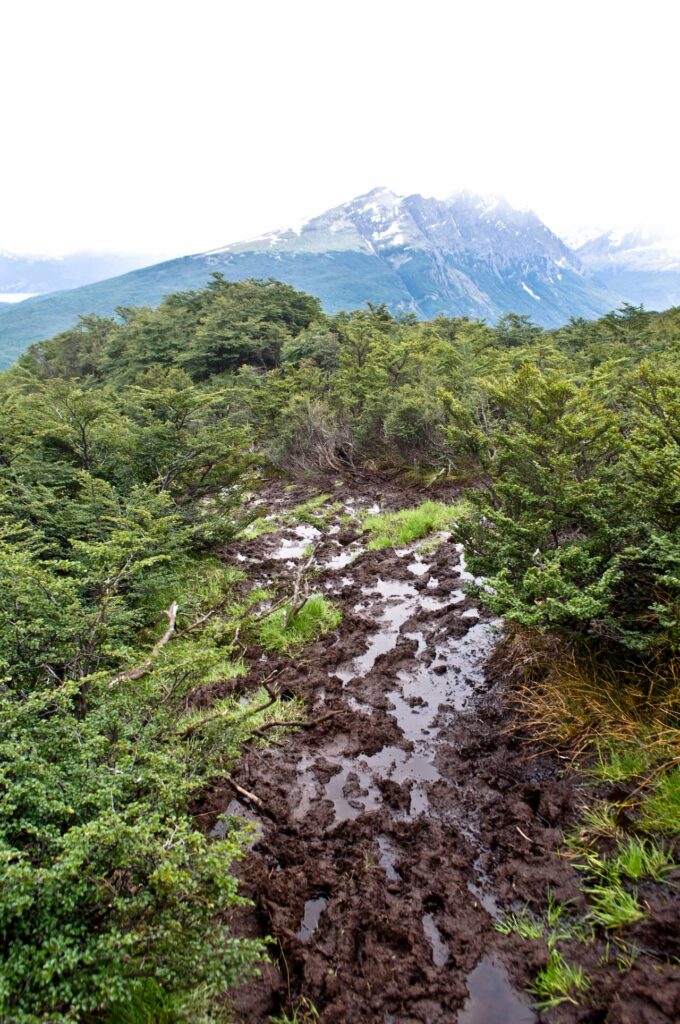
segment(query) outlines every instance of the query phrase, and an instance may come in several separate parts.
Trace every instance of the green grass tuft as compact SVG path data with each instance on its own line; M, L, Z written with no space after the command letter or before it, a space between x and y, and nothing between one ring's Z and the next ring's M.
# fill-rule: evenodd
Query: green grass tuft
M591 771L598 781L614 782L622 782L638 776L645 771L649 763L649 753L639 745L618 743L604 745L598 744L597 748L598 758Z
M543 936L544 928L543 922L532 915L528 908L524 907L519 913L511 913L502 915L495 923L495 930L505 935L515 934L524 940L539 939Z
M265 649L284 653L302 648L338 626L342 618L342 612L324 596L320 594L312 595L284 627L285 618L288 610L287 605L273 612L261 621L258 631L259 641Z
M253 540L261 536L278 532L281 528L281 524L275 519L269 519L263 516L257 517L250 521L237 535L237 540Z
M300 1001L290 1014L284 1011L277 1015L269 1017L269 1024L315 1024L320 1018L319 1012L311 1001L304 997Z
M387 547L399 547L421 539L435 532L449 529L462 513L465 507L463 501L451 506L432 501L427 501L415 508L398 510L397 512L366 516L363 526L372 535L368 545L369 550L377 550Z
M645 913L638 902L636 890L630 893L624 889L619 881L611 879L583 889L590 901L591 905L588 914L588 919L594 924L609 930L616 930L641 919L645 917Z
M283 516L284 521L290 523L304 522L318 528L324 528L328 523L330 516L341 508L340 504L332 502L332 494L322 494L299 505Z
M658 779L651 794L644 802L641 809L642 815L642 826L649 831L657 831L667 834L680 834L680 765L665 774Z
M555 949L551 949L548 965L537 973L536 979L528 988L541 1000L536 1004L538 1009L548 1009L559 1005L564 1002L578 1003L577 996L582 995L589 988L589 982L586 974L582 967L568 963L562 955Z
M676 866L672 857L660 844L652 840L630 838L627 843L619 842L618 851L609 864L609 872L611 877L626 878L636 881L648 878L658 881L663 881L664 876Z

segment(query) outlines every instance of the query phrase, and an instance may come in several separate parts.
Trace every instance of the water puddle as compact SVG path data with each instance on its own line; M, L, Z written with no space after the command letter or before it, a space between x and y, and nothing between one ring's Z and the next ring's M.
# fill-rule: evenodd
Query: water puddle
M413 561L407 565L407 569L414 575L418 577L426 574L430 568L430 564L423 561L422 556L416 554Z
M384 835L377 836L377 842L380 852L379 863L384 870L387 878L393 881L401 880L401 876L396 866L398 859L398 855L396 850L390 840Z
M318 927L321 915L326 906L328 901L327 897L321 896L306 901L304 906L303 919L298 934L298 938L304 942L308 942Z
M421 607L426 610L431 611L439 611L461 602L465 599L465 595L462 590L457 589L452 591L446 598L436 598L428 595L421 597Z
M379 578L374 587L362 588L362 594L366 597L380 597L384 603L380 617L376 621L379 630L371 637L367 651L338 668L335 673L345 686L355 678L365 676L370 672L378 658L395 647L402 627L407 620L414 614L418 603L418 592L410 583L402 581L385 581ZM355 611L363 611L366 606L361 602L355 606Z
M344 568L356 560L364 550L363 546L358 545L339 550L339 553L325 563L324 568L335 571Z
M465 619L469 619L478 620L480 617L480 613L478 609L473 607L465 610L461 614L461 618Z
M505 968L500 961L485 956L468 976L466 982L470 996L458 1016L457 1024L490 1024L494 1022L505 1024L533 1024L537 1019L525 998L513 988Z
M346 688L353 680L366 677L380 656L394 649L401 635L417 642L413 668L397 671L394 688L385 693L391 705L389 714L395 718L405 742L405 747L389 745L371 756L331 757L338 769L324 786L321 798L332 802L336 823L354 819L363 813L379 809L383 804L379 781L385 780L409 787L409 810L390 810L394 817L412 819L429 811L428 787L442 778L435 764L437 724L442 709L461 711L484 682L483 665L495 642L497 621L492 623L477 621L460 638L444 635L439 642L434 640L432 628L402 634L402 627L419 609L438 610L464 601L463 590L455 589L445 600L422 594L408 581L379 579L374 586L361 588L367 604L359 603L355 608L366 613L377 612L376 622L377 630L371 637L367 651L335 669L334 674ZM371 707L349 694L348 705L358 714L372 713ZM436 653L430 665L425 661L430 644ZM308 803L299 804L296 817Z
M294 536L281 539L279 546L269 555L272 559L284 561L303 557L310 545L314 543L321 535L320 531L314 526L307 524L300 524L293 529Z
M379 809L382 803L381 795L374 782L372 767L368 762L369 759L342 758L338 766L338 770L324 786L324 798L332 802L336 823L352 820L369 811Z
M489 915L495 919L499 917L500 913L500 909L494 896L491 892L487 891L474 882L467 882L467 890L474 896L482 907L486 910Z
M444 941L432 913L427 913L423 915L422 921L424 933L432 948L432 955L435 966L440 967L444 966L449 958L449 951Z

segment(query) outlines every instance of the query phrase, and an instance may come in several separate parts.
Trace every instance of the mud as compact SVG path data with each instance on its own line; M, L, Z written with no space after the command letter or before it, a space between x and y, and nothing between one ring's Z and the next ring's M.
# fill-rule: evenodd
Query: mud
M317 1007L322 1024L444 1024L521 1024L541 1020L561 1022L668 1022L680 1019L679 969L657 957L641 958L623 980L615 968L599 973L597 989L582 1006L567 1004L539 1015L523 991L547 958L546 944L502 936L493 927L499 912L528 906L542 912L548 886L555 897L582 907L576 872L557 852L562 830L574 816L580 783L554 754L537 753L524 731L502 673L485 670L502 625L464 593L469 577L459 549L444 535L435 549L367 551L358 524L340 518L355 509L401 507L422 497L388 488L338 493L343 510L314 535L295 527L232 547L224 556L247 565L253 581L288 585L311 541L314 545L314 587L341 605L344 617L339 629L291 660L257 653L246 689L276 669L280 690L306 699L311 727L292 734L283 747L252 750L243 759L234 778L262 801L262 810L234 800L234 792L219 784L202 798L202 817L219 837L230 825L217 816L236 813L257 821L259 832L241 870L244 892L255 902L251 912L241 912L232 924L244 934L270 934L278 944L261 978L237 991L233 1012L242 1024L260 1024L305 996ZM309 498L308 489L272 488L266 498L273 512ZM677 938L677 926L670 918L666 928Z

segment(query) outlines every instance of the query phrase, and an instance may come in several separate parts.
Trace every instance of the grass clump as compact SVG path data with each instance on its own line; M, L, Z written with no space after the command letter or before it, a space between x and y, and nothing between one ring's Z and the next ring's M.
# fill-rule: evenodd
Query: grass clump
M558 950L552 948L546 967L539 971L529 990L539 997L539 1001L536 1005L540 1009L548 1009L559 1005L564 1002L578 1003L577 996L583 995L587 991L589 983L586 973L580 965L574 965L569 963Z
M660 844L652 840L634 838L629 839L627 843L619 843L618 852L612 860L610 866L610 870L613 877L625 877L635 882L647 878L657 881L663 881L665 875L675 867L672 857Z
M261 516L253 519L237 534L237 540L252 540L265 535L275 533L281 529L281 525L273 518Z
M304 522L315 527L320 528L327 526L330 516L341 508L340 503L333 503L331 494L321 494L295 507L283 517L286 522L291 523Z
M302 648L338 626L342 618L342 612L323 595L316 594L309 597L297 613L289 616L289 603L277 609L263 619L258 628L258 639L265 649L281 653L285 653Z
M617 744L609 743L605 744L597 743L597 760L590 770L597 780L614 783L627 781L642 774L648 766L650 756L644 748L637 744L621 743Z
M532 915L528 908L524 907L519 913L510 913L502 915L495 923L495 930L504 935L517 934L521 939L532 940L540 939L544 933L544 927L543 922Z
M567 904L555 900L552 893L548 891L547 909L541 918L536 917L526 906L518 913L503 914L495 923L495 930L505 935L515 934L526 940L537 940L544 937L550 949L554 948L558 942L571 940L584 941L588 936L588 929L580 922L576 921L568 915Z
M372 536L367 546L369 550L377 550L388 547L399 547L421 539L435 532L449 529L464 510L464 503L449 505L433 501L425 501L420 506L410 509L404 509L394 512L367 516L362 525Z
M680 833L680 765L672 769L657 779L650 794L643 803L641 809L641 826L647 831L656 831L666 834L675 835Z
M620 881L610 879L597 885L583 889L590 900L591 906L588 913L588 917L591 922L609 930L616 930L642 919L646 915L639 903L636 891L630 892L624 889Z
M269 1017L269 1024L315 1024L320 1018L319 1012L313 1003L305 997L302 997L298 1004L294 1007L290 1013L283 1011L275 1016Z

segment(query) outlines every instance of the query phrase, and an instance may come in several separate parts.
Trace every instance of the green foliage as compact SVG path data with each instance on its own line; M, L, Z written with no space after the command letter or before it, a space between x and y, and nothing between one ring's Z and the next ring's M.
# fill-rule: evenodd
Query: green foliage
M362 523L371 536L368 545L370 550L402 546L423 538L432 533L450 529L463 510L463 504L447 505L433 501L426 501L419 506L411 509L404 509L391 513L367 516Z
M284 653L300 649L339 626L343 614L323 595L317 594L309 597L298 611L291 615L289 602L267 615L259 624L257 632L260 643L266 649Z
M596 779L608 782L623 782L640 775L649 765L650 760L648 751L642 746L636 743L625 744L619 743L609 743L605 745L597 744L597 760L590 770Z
M484 426L476 432L475 448L488 485L470 495L471 513L462 531L472 570L489 576L494 592L489 604L509 619L528 626L557 631L571 639L598 638L601 645L628 649L644 657L672 657L680 635L680 536L676 509L680 500L680 438L673 427L680 404L680 374L670 365L654 371L644 364L631 374L623 412L616 407L598 379L582 385L559 374L545 374L528 366L501 385L486 386ZM469 418L460 427L470 431Z
M471 571L489 579L485 602L510 623L557 635L583 657L629 679L673 688L680 637L680 326L677 309L656 315L628 305L592 323L578 320L550 333L511 313L494 328L462 318L394 318L383 305L326 318L316 299L273 281L227 282L216 274L207 288L169 296L155 309L119 309L117 318L85 317L76 328L34 347L0 381L0 767L1 935L0 1014L13 1021L219 1020L224 990L250 968L259 947L230 938L223 923L238 897L229 866L247 840L234 828L212 843L190 826L189 799L208 778L231 769L253 728L278 720L278 705L243 707L231 697L197 712L187 711L190 693L205 682L235 678L244 668L235 638L247 630L271 650L295 652L338 624L340 612L319 594L292 615L284 605L255 623L251 611L264 598L212 557L230 539L282 528L287 518L247 520L241 504L263 462L346 477L361 468L407 471L417 480L453 479L472 485L464 503L448 506L437 502L364 520L371 548L404 545L450 528L464 542ZM578 850L590 877L590 921L609 929L622 927L643 913L629 883L664 878L671 863L658 843L622 837L615 808L605 804L583 814ZM631 745L602 745L593 775L609 782L643 777L644 796L637 811L641 829L677 834L680 817L680 769L647 759ZM588 980L553 947L574 926L551 907L538 925L521 913L500 926L531 935L539 926L554 949L535 990L548 1007L583 993ZM332 499L324 494L294 511L297 518L323 527ZM180 605L172 641L160 643L175 601ZM602 839L617 846L606 858L593 844ZM303 709L286 707L285 720L297 720Z
M14 372L0 379L0 713L4 725L0 746L0 948L0 1017L22 1024L129 1017L176 1020L219 1019L222 993L254 969L262 944L231 937L224 915L240 901L231 865L246 849L247 835L233 828L217 843L194 828L187 809L194 790L233 765L257 715L245 725L241 705L224 712L218 734L209 728L176 730L191 691L206 682L244 671L233 642L248 603L236 591L242 576L206 555L206 548L238 531L241 495L256 464L246 429L229 423L226 394L211 385L199 389L182 370L158 368L121 387ZM63 367L77 363L75 346L65 347ZM100 338L111 326L94 322L89 328ZM90 343L87 358L92 362L102 347Z

